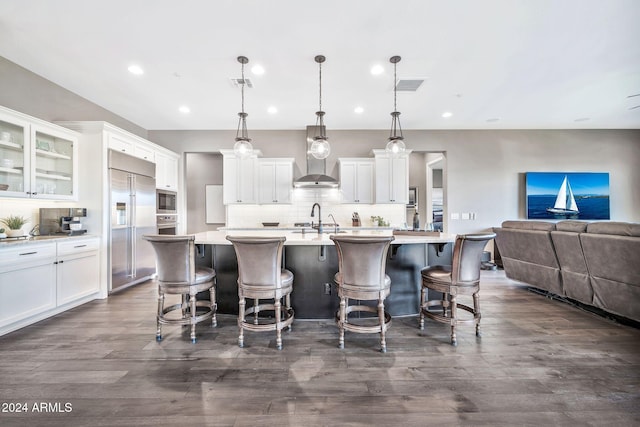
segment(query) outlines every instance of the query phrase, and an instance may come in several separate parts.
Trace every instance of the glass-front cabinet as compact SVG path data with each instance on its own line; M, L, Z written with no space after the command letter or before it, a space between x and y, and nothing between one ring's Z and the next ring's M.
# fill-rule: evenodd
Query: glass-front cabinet
M63 200L77 200L77 161L78 141L76 133L67 129L35 119L29 120L29 116L0 107L0 197L22 197Z

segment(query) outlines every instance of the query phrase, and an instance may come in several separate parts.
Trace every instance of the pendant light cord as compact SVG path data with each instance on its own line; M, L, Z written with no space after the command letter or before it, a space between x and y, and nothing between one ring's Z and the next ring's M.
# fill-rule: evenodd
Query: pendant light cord
M319 111L322 111L322 62L319 62Z

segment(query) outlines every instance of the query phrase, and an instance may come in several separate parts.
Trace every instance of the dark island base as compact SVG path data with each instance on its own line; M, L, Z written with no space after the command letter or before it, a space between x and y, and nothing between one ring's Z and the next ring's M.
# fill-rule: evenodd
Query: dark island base
M337 253L334 246L291 246L284 247L284 264L294 275L294 291L290 296L296 319L332 319L337 311L339 303L333 278L338 269ZM419 311L421 279L420 270L428 265L450 265L453 243L445 244L410 244L392 245L387 258L387 273L392 281L391 294L385 301L386 310L393 316L416 315ZM238 314L237 275L237 261L233 247L228 245L198 245L200 252L198 259L198 265L213 267L216 271L218 312L226 314ZM246 301L249 307L252 301Z

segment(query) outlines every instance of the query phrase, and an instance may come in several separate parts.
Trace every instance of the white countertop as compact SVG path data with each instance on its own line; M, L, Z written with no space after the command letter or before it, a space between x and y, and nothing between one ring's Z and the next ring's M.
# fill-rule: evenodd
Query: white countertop
M332 245L334 244L330 237L331 233L325 233L319 234L315 231L302 233L293 231L273 228L275 229L241 230L224 230L201 232L195 234L195 244L230 245L231 243L225 237L229 235L236 236L246 236L275 237L282 236L286 237L285 245L304 245L308 246L327 245ZM444 243L455 242L456 234L450 234L440 233L439 236L411 235L396 235L392 244L411 244ZM389 236L393 234L393 230L347 230L338 234L345 236L351 235L356 236Z
M47 243L51 243L61 241L66 241L74 239L93 238L98 237L90 234L83 234L81 235L77 235L71 236L63 235L37 236L17 239L11 238L4 238L0 239L0 248L7 247L14 247L18 245L27 245Z

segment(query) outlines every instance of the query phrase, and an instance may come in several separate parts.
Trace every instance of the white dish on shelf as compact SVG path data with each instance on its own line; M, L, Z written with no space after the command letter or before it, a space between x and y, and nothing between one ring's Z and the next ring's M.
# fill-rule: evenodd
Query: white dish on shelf
M5 158L1 159L0 160L0 166L12 169L14 166L14 162L12 159L8 159Z

